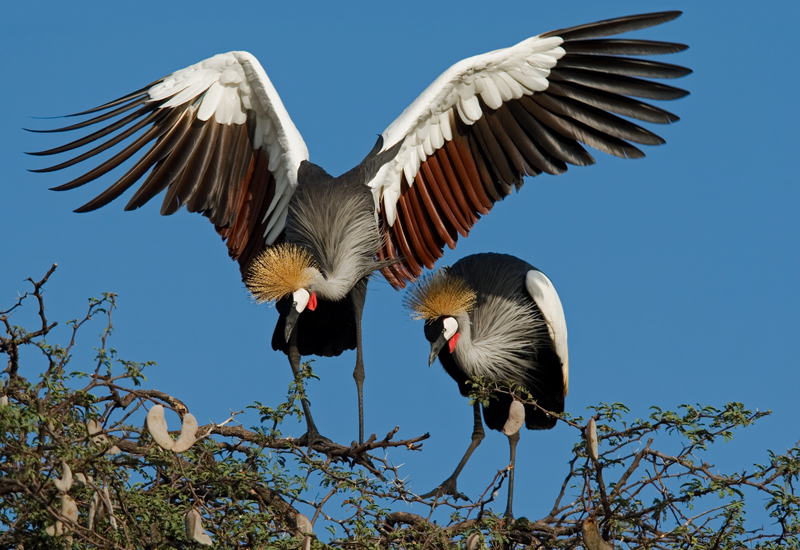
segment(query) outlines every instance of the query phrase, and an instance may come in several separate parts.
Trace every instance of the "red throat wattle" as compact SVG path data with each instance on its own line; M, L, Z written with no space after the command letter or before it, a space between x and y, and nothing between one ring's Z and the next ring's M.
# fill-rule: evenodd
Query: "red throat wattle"
M316 295L315 293L311 293L307 306L307 310L313 311L316 309L317 305L317 300Z
M450 353L453 353L457 342L459 337L459 333L458 332L448 341L449 349Z

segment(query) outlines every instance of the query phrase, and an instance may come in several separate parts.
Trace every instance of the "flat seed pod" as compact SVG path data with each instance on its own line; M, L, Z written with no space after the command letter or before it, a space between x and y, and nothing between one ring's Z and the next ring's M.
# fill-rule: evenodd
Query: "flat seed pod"
M147 414L146 421L147 427L155 442L165 450L171 450L175 443L170 436L168 430L166 421L164 415L164 409L162 405L154 405Z
M506 436L510 436L518 432L524 423L525 419L525 413L524 406L520 401L513 400L510 406L508 418L503 428L503 432Z
M199 512L194 507L187 512L184 518L185 532L187 537L203 545L212 545L213 543L209 535L205 531L202 526L202 518Z
M77 523L79 514L76 502L70 496L66 494L61 494L61 512L63 516L69 519L73 522Z
M89 530L93 530L95 516L97 511L97 507L99 502L99 493L95 492L91 500L88 515L88 521L87 526Z
M481 547L481 537L479 533L473 533L467 538L465 546L466 550L476 550Z
M80 483L85 486L89 485L93 483L93 479L91 475L86 475L82 473L79 472L74 474L74 479L78 481Z
M61 536L63 533L63 525L61 521L56 521L55 525L48 526L45 530L46 534L50 536Z
M8 404L8 397L5 395L1 396L0 397L0 406L7 406Z
M67 463L62 461L62 479L54 478L53 481L54 484L59 491L63 493L67 493L72 486L73 482L73 476L70 468Z
M297 528L300 533L304 534L313 534L313 527L308 517L303 514L297 513L295 517Z
M599 456L598 451L598 443L595 418L591 418L589 421L585 430L585 436L587 440L587 446L589 455L592 460L596 462Z
M582 526L582 531L585 547L589 550L613 550L613 546L605 541L600 534L596 518L591 517L584 520Z
M116 518L113 511L113 506L110 497L109 491L107 486L104 486L101 493L102 501L109 515L109 521L114 529L117 530L117 523Z
M99 446L103 446L107 445L109 441L107 436L102 433L102 426L94 420L89 420L87 423L87 428L90 435L99 434L91 438L95 444ZM116 455L122 451L115 445L106 450L106 454Z
M171 450L176 453L186 451L197 441L196 434L198 427L198 423L195 417L192 414L188 413L184 415L180 436L175 442Z
M87 421L87 429L90 435L98 434L102 431L102 427L99 423L92 419ZM102 433L93 438L93 442L103 442L105 437Z

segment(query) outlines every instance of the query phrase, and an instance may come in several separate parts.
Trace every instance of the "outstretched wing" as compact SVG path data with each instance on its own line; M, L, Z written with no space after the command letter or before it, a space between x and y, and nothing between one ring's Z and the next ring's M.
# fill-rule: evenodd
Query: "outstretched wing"
M561 360L564 389L564 396L568 394L569 364L567 337L567 328L563 308L559 297L552 283L546 275L540 271L533 269L526 273L525 286L529 294L539 308L547 323L549 335L556 353Z
M102 113L88 120L62 128L37 132L61 132L75 130L120 117L101 129L61 147L31 154L51 155L70 151L89 144L98 143L94 148L67 161L35 172L48 172L62 169L87 160L143 130L141 134L110 158L80 177L53 189L66 190L81 186L105 174L145 147L150 147L121 178L95 198L75 211L86 212L105 206L151 171L126 205L125 211L139 208L165 189L161 215L170 215L185 205L188 211L201 213L208 217L227 244L231 257L238 260L243 272L257 253L280 238L284 228L290 198L297 184L297 171L300 163L308 158L307 148L265 72L255 57L244 51L218 55L174 73L148 86L102 106L70 116L81 116Z
M459 234L465 237L476 221L515 188L519 189L525 175L562 174L569 164L588 165L596 162L580 143L622 158L639 158L645 155L630 142L656 146L665 142L659 136L617 115L659 124L675 122L679 117L635 98L666 100L681 98L689 92L645 78L676 78L692 72L682 67L628 56L664 54L683 51L686 45L633 39L606 39L602 37L658 25L676 18L681 12L667 12L624 17L542 34L511 47L463 60L438 77L383 133L383 151L402 142L398 154L370 181L385 240L380 259L399 260L382 272L394 287L403 287L442 256L445 244L454 249Z

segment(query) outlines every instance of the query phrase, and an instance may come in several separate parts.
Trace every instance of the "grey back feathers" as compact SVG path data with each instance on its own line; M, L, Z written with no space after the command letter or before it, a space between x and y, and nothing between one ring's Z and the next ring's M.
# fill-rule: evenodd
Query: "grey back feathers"
M305 247L311 252L325 279L316 283L315 288L322 298L337 301L345 297L357 282L386 265L373 261L383 243L377 226L371 189L350 175L356 175L350 172L338 178L333 178L317 166L305 161L298 174L299 184L290 202L286 226L286 241Z

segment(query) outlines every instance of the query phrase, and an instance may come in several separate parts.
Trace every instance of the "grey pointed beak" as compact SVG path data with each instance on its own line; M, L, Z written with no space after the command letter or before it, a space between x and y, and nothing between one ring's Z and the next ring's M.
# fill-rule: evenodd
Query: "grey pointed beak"
M293 306L289 312L286 318L285 325L285 339L288 343L295 327L300 314Z
M442 333L436 341L431 344L431 352L429 358L429 366L432 366L442 348L447 344L447 340Z

